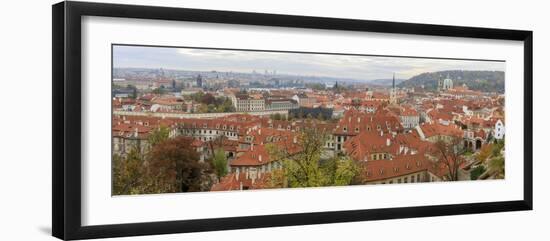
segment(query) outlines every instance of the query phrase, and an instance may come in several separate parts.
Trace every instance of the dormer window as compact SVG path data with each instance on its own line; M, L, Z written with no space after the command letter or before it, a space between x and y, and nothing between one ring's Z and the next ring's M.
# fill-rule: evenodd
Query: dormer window
M346 132L347 132L347 127L343 127L343 131Z
M227 126L225 125L223 125L223 130L226 130L227 128Z
M357 133L359 132L359 128L357 126L355 129L356 134Z
M203 128L207 128L207 124L205 122L203 125Z

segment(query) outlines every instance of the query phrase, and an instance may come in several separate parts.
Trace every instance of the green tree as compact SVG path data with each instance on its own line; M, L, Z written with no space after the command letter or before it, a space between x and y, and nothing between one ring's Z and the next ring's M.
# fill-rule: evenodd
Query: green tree
M276 113L271 115L271 119L276 120L281 120L282 118L281 114L280 113Z
M118 155L113 155L112 162L112 195L122 195L137 194L142 193L143 188L142 184L145 171L144 166L143 158L137 146L133 146L125 157Z
M212 162L214 170L218 178L219 179L224 176L228 173L228 161L224 150L220 148L214 151L214 155L212 159Z
M477 180L486 170L486 169L483 165L479 165L470 172L470 176L471 180Z
M164 141L168 139L170 130L169 128L162 125L160 127L153 130L150 134L148 138L149 145L152 147L158 144L159 143Z
M298 138L301 151L296 154L289 156L285 149L277 147L271 143L266 145L270 156L277 160L281 160L283 164L282 171L276 172L273 176L272 184L281 187L313 187L343 185L350 185L359 172L359 168L355 162L347 157L341 158L332 158L328 160L322 160L321 156L323 151L324 144L327 137L326 133L310 128L302 130Z
M489 162L489 169L494 173L495 173L497 178L503 178L505 174L505 160L503 156L493 157Z
M348 185L353 184L353 182L355 178L359 173L359 168L357 164L350 158L349 157L346 157L339 159L337 163L337 167L334 173L333 185L338 186Z
M165 91L163 86L159 87L161 88L157 88L152 91L153 95L154 94L162 95Z

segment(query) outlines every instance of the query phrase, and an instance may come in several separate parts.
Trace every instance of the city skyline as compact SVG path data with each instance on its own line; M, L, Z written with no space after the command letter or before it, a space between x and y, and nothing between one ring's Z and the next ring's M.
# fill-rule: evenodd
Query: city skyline
M331 54L318 54L254 51L230 50L223 50L188 48L159 47L137 46L113 45L113 68L159 68L194 71L213 71L250 73L254 71L262 74L266 70L275 71L279 74L340 78L362 80L389 79L395 72L396 78L406 79L422 73L450 70L474 70L505 71L505 62L499 61L464 60L438 59L403 57L364 56Z

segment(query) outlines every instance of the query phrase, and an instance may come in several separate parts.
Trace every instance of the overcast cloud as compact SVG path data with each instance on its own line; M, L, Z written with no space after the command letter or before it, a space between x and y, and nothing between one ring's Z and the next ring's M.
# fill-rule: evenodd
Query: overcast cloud
M278 74L287 74L362 79L366 80L391 78L394 72L397 78L405 79L421 73L448 70L496 70L505 71L505 62L460 60L423 59L415 58L360 56L317 54L280 53L254 51L212 50L185 48L172 48L125 46L113 46L113 67L156 68L175 69L179 70L251 72L255 70L262 73L266 70L272 71L276 70Z

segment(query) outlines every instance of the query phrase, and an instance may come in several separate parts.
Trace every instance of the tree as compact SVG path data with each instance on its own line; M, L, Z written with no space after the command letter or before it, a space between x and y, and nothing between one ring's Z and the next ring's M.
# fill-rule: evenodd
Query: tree
M490 157L492 153L493 146L492 144L489 144L482 146L479 152L477 153L476 158L479 161L483 163L484 162Z
M359 170L360 171L358 166L352 159L348 157L345 157L338 160L337 167L334 173L333 185L338 186L349 185L353 184L355 177L359 174Z
M323 113L324 112L320 111L317 116L317 120L322 121L325 119L323 115Z
M479 165L470 172L470 176L471 180L477 180L486 170L486 169L483 165Z
M159 143L164 141L168 139L170 130L166 127L162 125L160 127L153 130L150 134L148 138L149 145L152 147Z
M434 147L430 153L436 158L436 163L443 164L446 168L448 172L447 176L450 181L457 181L460 169L465 160L462 156L466 150L462 144L460 138L453 137L446 141L441 139L434 143Z
M215 104L216 100L216 99L212 94L208 93L204 95L203 95L200 100L201 103L208 105Z
M271 115L271 119L276 120L282 120L282 115L280 113L276 113Z
M505 164L504 157L502 156L492 158L489 162L489 169L494 173L495 173L497 178L503 178L505 174Z
M145 170L143 164L143 159L137 146L133 146L125 157L118 155L113 155L112 162L112 179L113 177L112 186L112 195L120 195L137 194L142 193L143 188L142 183L144 175Z
M323 186L346 185L352 184L353 180L359 171L355 162L348 158L334 158L327 160L322 160L321 156L327 135L325 133L313 128L307 128L302 131L298 137L301 151L296 154L289 156L285 148L279 148L271 143L266 145L269 155L275 160L281 160L283 164L282 170L274 172L271 183L277 187L318 187Z
M491 172L495 174L497 178L503 178L505 174L505 161L504 157L501 152L505 147L504 139L494 144L492 152L492 156L490 160L489 161L489 168Z
M189 192L209 190L208 184L211 171L211 167L206 163L200 161L199 155L191 145L193 139L181 136L176 138L166 140L154 146L150 152L149 165L149 175L155 177L154 190L159 193L170 192Z
M162 95L164 92L164 87L162 86L159 88L157 88L152 91L153 95L154 94Z
M212 162L214 170L218 178L219 181L219 179L227 174L228 170L227 166L228 166L227 158L224 150L220 148L214 151L214 155L212 159Z

